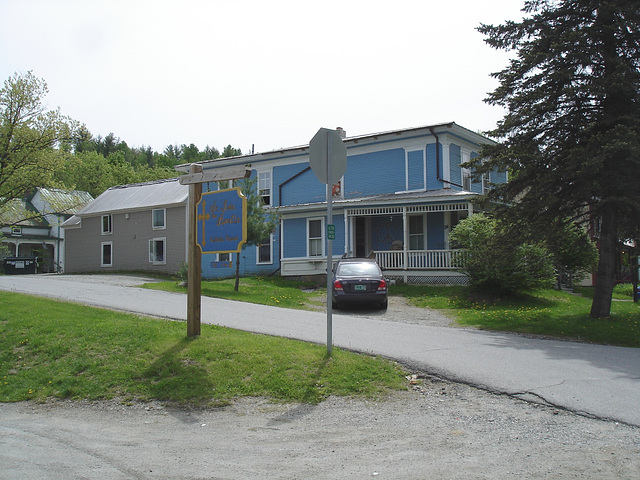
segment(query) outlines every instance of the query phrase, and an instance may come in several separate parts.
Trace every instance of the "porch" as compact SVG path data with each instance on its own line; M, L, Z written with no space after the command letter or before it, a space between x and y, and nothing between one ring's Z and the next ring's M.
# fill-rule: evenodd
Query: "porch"
M467 256L467 252L459 249L453 250L409 250L403 251L393 250L372 252L374 257L388 279L414 284L467 285L467 277L459 271Z

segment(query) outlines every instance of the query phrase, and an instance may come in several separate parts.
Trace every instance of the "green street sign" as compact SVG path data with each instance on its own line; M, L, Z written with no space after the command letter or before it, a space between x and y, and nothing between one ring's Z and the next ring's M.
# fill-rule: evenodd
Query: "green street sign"
M331 240L335 240L335 225L331 224L330 223L327 227L328 239Z

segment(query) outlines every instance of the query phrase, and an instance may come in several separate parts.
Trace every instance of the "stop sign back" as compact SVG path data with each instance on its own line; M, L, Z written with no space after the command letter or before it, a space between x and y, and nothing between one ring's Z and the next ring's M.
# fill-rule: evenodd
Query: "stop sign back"
M320 128L309 143L309 163L311 168L321 183L328 184L336 184L344 174L346 170L347 151L342 139L338 131L324 128ZM328 170L332 170L330 182L328 180ZM329 169L328 162L331 162Z

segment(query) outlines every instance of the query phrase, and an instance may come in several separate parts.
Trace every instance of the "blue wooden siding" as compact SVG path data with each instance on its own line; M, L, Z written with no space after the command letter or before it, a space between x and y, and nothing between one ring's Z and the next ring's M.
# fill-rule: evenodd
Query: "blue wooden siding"
M493 183L497 184L502 183L506 183L507 179L507 177L506 172L500 172L493 170L490 174L490 181Z
M347 170L345 176L345 183L344 194L345 198L354 198L405 190L405 149L393 149L384 151L348 156L347 161Z
M436 167L436 143L427 144L427 190L443 189L443 182L438 180L438 170L440 174L440 178L442 178L443 172L443 165L442 144L437 145L439 146L438 152L440 161L438 167Z
M407 153L407 169L408 173L407 186L407 190L421 190L425 189L425 164L423 151L411 151Z
M427 213L427 250L441 250L445 248L444 221L444 212Z
M308 163L297 164L275 167L273 169L273 185L275 205L280 206L313 203L326 201L326 185L321 183L313 172L309 167Z
M294 219L287 219L283 221L283 258L289 258L306 257L307 253L307 235L306 228L307 222L305 218L296 218Z
M332 251L333 255L342 255L345 251L344 245L345 243L345 230L344 215L333 213L333 223L335 226L335 239L333 242Z
M307 234L307 218L296 218L283 220L284 232L283 258L298 258L307 256L307 245L308 241ZM333 255L341 255L344 253L345 235L344 214L333 214L333 223L335 226L335 238L333 242ZM325 227L323 234L326 251L326 215L320 215L310 214L308 218L323 218Z

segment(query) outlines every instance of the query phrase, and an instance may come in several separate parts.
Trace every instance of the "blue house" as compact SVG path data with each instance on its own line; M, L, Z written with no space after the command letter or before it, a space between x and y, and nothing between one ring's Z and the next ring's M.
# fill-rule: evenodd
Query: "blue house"
M495 183L506 182L506 173L495 172L476 182L461 164L477 156L482 145L493 141L453 122L346 138L342 129L338 129L347 149L347 167L343 177L332 188L332 206L335 237L332 245L334 261L343 256L374 256L388 278L412 283L463 284L467 280L455 267L455 257L462 254L450 244L449 233L460 220L474 213L473 199ZM205 174L218 168L243 165L251 167L265 209L277 209L281 218L278 230L260 245L243 248L241 256L240 275L279 273L283 276L305 277L326 274L327 214L326 186L319 181L309 165L309 145L304 145L273 151L201 162ZM205 278L233 276L235 272L235 255L224 254L203 255L202 273ZM216 184L204 184L203 192L218 189ZM181 165L179 169L186 170L189 165Z

